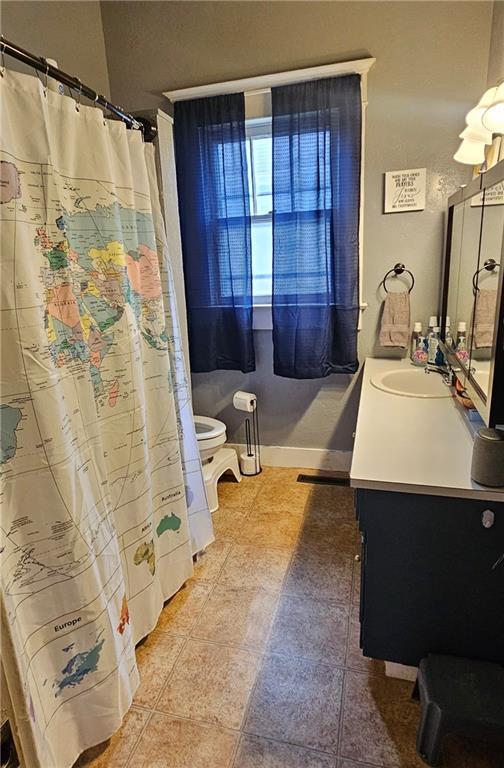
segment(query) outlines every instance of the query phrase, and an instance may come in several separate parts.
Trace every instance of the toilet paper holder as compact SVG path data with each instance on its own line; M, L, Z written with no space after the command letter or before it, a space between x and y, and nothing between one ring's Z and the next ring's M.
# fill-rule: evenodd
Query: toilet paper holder
M247 417L244 424L245 432L245 442L246 450L240 454L239 459L241 473L246 476L253 476L261 473L259 431L258 406L256 394L239 391L233 395L233 404L236 409L250 413L252 417Z

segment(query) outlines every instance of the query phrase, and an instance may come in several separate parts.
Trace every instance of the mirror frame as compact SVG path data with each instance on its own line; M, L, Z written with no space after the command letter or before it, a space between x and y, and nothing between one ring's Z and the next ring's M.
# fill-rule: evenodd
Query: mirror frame
M504 424L504 294L503 290L504 276L504 236L501 251L499 275L496 316L496 323L490 360L489 388L487 396L472 374L471 370L458 359L453 349L446 346L446 323L453 229L454 208L504 180L504 159L485 172L481 173L469 183L450 196L448 200L447 223L446 229L440 306L441 328L441 347L446 359L462 385L466 390L486 424L491 427ZM479 253L475 253L475 269L479 258ZM481 210L484 216L484 203ZM469 366L472 358L471 354Z

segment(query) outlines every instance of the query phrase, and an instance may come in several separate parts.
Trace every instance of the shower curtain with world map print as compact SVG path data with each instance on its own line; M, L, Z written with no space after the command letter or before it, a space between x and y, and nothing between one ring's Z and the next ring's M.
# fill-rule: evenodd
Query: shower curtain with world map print
M33 757L44 768L67 768L85 748L107 739L118 728L139 683L134 645L154 628L165 600L176 592L192 572L192 553L210 543L213 537L198 454L158 196L153 147L143 143L141 133L104 117L99 108L80 106L71 98L46 88L36 77L5 71L0 80L2 106L0 160L1 273L0 470L1 488L2 662L13 698L24 710L23 730Z

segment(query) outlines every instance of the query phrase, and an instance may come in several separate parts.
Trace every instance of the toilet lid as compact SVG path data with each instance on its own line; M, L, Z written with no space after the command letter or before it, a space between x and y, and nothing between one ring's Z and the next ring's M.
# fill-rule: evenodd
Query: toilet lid
M199 441L218 437L224 434L226 430L226 425L222 422L216 419L195 415L194 420L197 438Z

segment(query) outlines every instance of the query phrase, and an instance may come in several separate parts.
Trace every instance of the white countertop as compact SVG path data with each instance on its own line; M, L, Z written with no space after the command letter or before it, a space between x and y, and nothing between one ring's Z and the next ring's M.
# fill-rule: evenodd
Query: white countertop
M410 360L399 360L367 358L365 363L350 477L352 487L479 499L504 502L504 489L491 489L474 483L470 477L473 437L465 414L454 398L438 398L426 399L390 394L376 388L371 382L372 376L381 372L402 368L412 368Z

